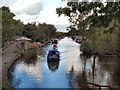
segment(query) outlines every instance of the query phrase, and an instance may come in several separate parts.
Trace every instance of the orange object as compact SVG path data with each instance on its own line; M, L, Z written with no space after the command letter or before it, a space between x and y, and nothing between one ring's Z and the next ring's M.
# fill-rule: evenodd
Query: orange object
M56 46L57 48L57 43Z

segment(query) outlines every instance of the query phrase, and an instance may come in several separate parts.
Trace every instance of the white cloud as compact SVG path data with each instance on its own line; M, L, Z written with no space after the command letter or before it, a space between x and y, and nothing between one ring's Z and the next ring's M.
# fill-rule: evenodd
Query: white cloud
M44 9L44 10L40 12L39 17L39 22L43 23L44 22L54 24L58 23L56 24L68 24L68 17L60 16L59 18L58 15L56 13L56 8L48 8Z
M16 0L0 0L0 6L8 6L12 5L18 1Z
M9 5L10 9L14 14L15 12L16 17L15 15L14 19L19 19L25 23L32 22L37 22L44 23L44 22L48 24L54 24L58 30L63 30L63 31L67 29L65 28L69 25L68 18L69 17L64 17L63 15L59 17L58 16L56 13L56 8L61 7L67 6L66 5L67 2L65 2L67 1L63 2L60 0L15 0L15 2L11 5Z
M42 9L43 11L43 8L41 2L28 6L27 7L20 10L16 10L15 12L17 15L25 13L25 14L30 15L35 15L39 14Z
M14 6L10 7L13 12L17 15L22 14L34 15L39 14L40 11L43 10L43 6L42 5L41 0L33 0L35 1L31 0L30 1L28 0L17 0L19 1L14 4L12 5Z
M54 24L58 31L66 31L66 27L69 26L68 17L61 15L63 16L58 17L58 15L56 13L56 8L52 7L48 8L46 8L42 11L40 13L38 17L38 20L40 23L44 23L45 22L49 24Z
M66 27L70 26L68 25L70 24L59 25L61 24L54 24L57 29L57 31L65 32L69 32L66 30Z

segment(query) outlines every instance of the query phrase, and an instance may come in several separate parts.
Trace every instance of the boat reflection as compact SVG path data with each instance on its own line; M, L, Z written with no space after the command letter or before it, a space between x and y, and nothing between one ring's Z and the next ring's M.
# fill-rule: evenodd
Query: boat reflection
M54 72L58 69L59 65L59 60L53 61L51 61L47 60L48 68L53 72Z

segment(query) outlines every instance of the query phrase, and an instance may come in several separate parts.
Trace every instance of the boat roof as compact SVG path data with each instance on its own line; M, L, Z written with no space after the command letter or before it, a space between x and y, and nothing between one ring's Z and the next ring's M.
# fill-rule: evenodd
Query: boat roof
M51 51L50 49L50 53L52 51L58 52L58 50L52 49Z

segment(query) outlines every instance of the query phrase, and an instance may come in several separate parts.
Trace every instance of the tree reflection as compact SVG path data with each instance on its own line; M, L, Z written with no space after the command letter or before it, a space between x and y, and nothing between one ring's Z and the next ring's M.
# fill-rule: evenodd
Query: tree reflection
M81 54L80 55L80 60L83 61L83 68L76 76L76 81L79 87L82 88L89 88L88 84L86 83L88 80L88 76L87 78L88 74L88 71L87 73L86 68L87 64L86 66L87 61L91 56L91 55L87 53L83 53ZM93 72L94 70L94 68L95 64L93 67ZM93 75L94 75L94 74L93 73Z
M83 54L83 52L80 56L80 60L83 62L80 62L84 65L81 66L82 68L83 69L78 72L75 72L74 67L75 66L72 66L70 71L69 72L68 74L67 72L67 76L69 80L69 86L72 88L77 88L75 87L79 88L77 87L82 88L89 88L87 83L85 82L89 81L86 79L88 79L87 74L88 76L86 69L86 65L87 59L88 59L92 56L89 54L85 54L87 53ZM93 69L94 68L95 65L93 65ZM93 70L93 71L94 71L95 70Z
M94 80L95 70L95 61L96 55L93 56L93 61L92 70L93 82L94 84Z
M115 56L117 57L108 56L110 57L106 56L99 56L99 59L100 67L102 67L101 71L104 73L104 72L108 72L110 77L108 77L109 82L108 80L109 84L110 85L114 88L116 88L120 87L120 71L119 66L120 64L119 57Z
M74 74L75 74L74 71L74 65L72 65L71 69L67 75L67 77L69 81L69 87L74 88L75 86L75 84L74 77L75 79Z
M25 64L29 65L27 66L32 65L36 65L37 61L37 49L28 49L30 50L25 50L24 54Z
M118 88L120 88L120 57L118 57L118 71L117 69L118 73L118 78L119 76L118 81Z
M118 57L98 56L92 55L94 56L87 56L87 54L81 54L80 57L83 64L83 68L76 76L76 81L79 87L92 87L92 88L95 86L91 85L87 85L86 83L88 82L99 85L104 86L104 85L109 86L114 88L118 88L120 85L120 78L119 74L120 76L120 71L118 67L120 62L118 59Z

